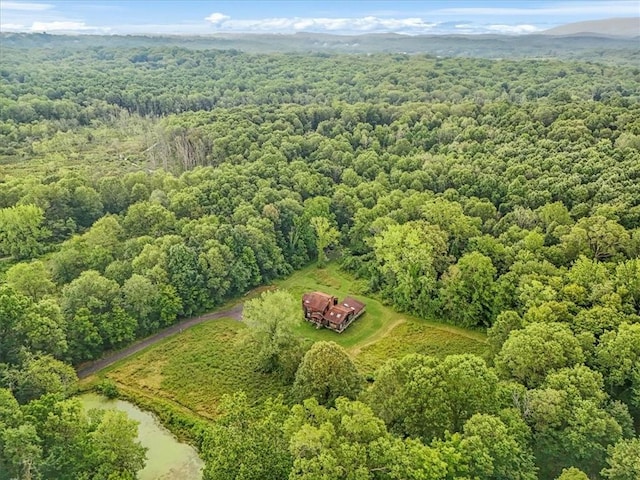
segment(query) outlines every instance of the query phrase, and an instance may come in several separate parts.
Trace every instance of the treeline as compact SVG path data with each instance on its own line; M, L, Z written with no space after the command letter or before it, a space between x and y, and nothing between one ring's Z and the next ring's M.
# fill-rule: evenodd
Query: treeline
M75 376L71 367L223 302L322 257L329 248L341 249L343 266L368 281L368 288L401 311L470 328L487 328L493 358L455 357L443 360L415 356L385 364L367 390L347 358L343 363L354 381L321 395L314 386L314 348L286 350L286 368L278 369L279 357L270 357L269 375L284 374L298 393L286 402L317 398L290 411L274 403L250 413L239 396L210 436L201 432L198 440L208 463L208 478L263 478L266 471L291 478L317 478L325 470L328 478L536 478L555 478L564 467L576 466L593 477L617 479L616 460L638 449L634 431L640 421L640 331L640 95L637 69L580 63L435 59L422 56L252 56L235 52L95 48L56 52L35 49L29 59L9 49L1 73L3 160L10 175L0 183L0 254L4 273L0 291L0 383L27 414L23 423L0 421L5 432L27 429L40 463L53 445L27 413L35 401L51 409L73 390ZM23 459L6 456L13 434L0 434L1 460L17 473ZM119 156L107 176L90 172L114 152ZM55 169L71 155L78 168ZM237 437L242 454L234 457L229 439ZM254 458L275 463L241 462L236 458ZM341 395L364 403L337 400Z
M122 48L97 47L81 49L65 49L29 48L26 56L24 48L3 47L1 114L2 123L18 124L41 120L69 120L73 125L107 117L112 111L111 106L118 106L132 113L151 116L245 105L269 105L290 103L331 105L335 101L401 104L410 101L459 103L465 101L479 103L500 100L519 102L549 97L560 100L573 96L580 99L637 99L638 69L583 62L496 60L439 58L426 55L381 54L369 55L284 54L258 55L235 51L191 50L176 47Z
M282 179L268 177L270 171L260 166L266 158L271 170L286 177L286 187L297 191L304 199L319 195L330 196L339 190L354 198L355 207L341 214L340 223L351 222L359 203L372 208L371 201L394 190L429 191L442 194L451 189L461 196L491 202L501 217L520 206L533 210L553 201L562 201L575 219L590 213L595 205L609 204L626 228L635 228L638 218L638 153L640 133L637 102L628 107L596 102L553 103L545 100L518 105L502 102L486 104L409 104L399 107L383 104L316 106L250 107L168 117L146 133L145 152L126 152L154 165L178 171L201 166L227 165L230 169L244 170L252 165L250 174L281 184ZM0 206L31 203L46 208L46 226L55 242L88 226L105 213L121 213L129 204L177 187L166 187L140 173L128 175L124 184L63 171L51 173L44 178L24 175L6 178L0 189ZM60 156L79 146L71 135L69 147L52 138L37 146L38 150L51 149ZM375 187L375 195L367 198L362 184ZM234 205L224 211L229 215Z

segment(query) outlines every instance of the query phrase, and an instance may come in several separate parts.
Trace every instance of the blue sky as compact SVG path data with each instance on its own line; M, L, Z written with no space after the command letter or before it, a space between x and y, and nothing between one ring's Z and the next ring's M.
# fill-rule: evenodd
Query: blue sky
M228 32L277 33L291 34L300 31L346 34L389 32L408 34L467 33L496 33L517 34L530 33L567 23L615 17L640 16L640 0L546 1L417 1L350 1L328 0L284 1L144 0L41 0L0 0L0 31L107 34L211 34Z

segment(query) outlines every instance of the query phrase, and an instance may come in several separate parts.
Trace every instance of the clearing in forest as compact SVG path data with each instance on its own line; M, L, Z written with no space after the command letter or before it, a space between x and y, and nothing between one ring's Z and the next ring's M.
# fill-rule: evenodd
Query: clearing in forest
M104 370L100 375L114 380L126 391L170 401L208 418L217 415L217 406L222 395L244 390L253 403L257 404L269 397L281 393L286 394L288 388L275 376L257 372L254 352L247 340L248 330L243 324L232 319L220 319L194 326ZM362 295L364 284L343 272L333 263L323 269L310 266L295 273L286 279L276 282L275 287L288 290L295 296L301 298L304 292L320 290L341 297L349 295L366 302L367 312L341 334L325 329L318 329L304 320L301 309L300 322L295 329L298 334L311 341L327 340L336 342L347 350L363 374L370 375L388 359L399 358L408 353L421 353L439 356L462 353L486 354L487 350L484 334L434 322L424 321L408 315L398 313L374 297Z

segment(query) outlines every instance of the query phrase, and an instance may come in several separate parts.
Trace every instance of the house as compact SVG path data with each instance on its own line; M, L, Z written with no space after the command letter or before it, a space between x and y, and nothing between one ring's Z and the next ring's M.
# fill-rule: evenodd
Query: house
M325 325L323 324L325 315L332 306L337 305L338 298L321 292L313 292L311 293L307 293L303 295L302 307L305 315L305 319L321 326Z
M351 297L347 297L340 303L336 297L322 292L311 292L303 295L302 306L305 318L308 321L315 324L317 328L325 327L341 333L356 319L365 312L365 304Z

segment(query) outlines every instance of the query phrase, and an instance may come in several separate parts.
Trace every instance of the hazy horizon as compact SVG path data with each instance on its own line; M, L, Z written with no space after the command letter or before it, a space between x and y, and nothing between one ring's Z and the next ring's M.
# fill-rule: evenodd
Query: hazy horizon
M106 1L64 0L42 1L0 1L0 32L11 32L93 34L202 35L222 33L264 33L291 34L303 32L350 35L372 33L395 33L408 35L441 34L530 34L569 23L620 17L640 17L640 2L627 0L605 1L599 0L580 2L548 0L538 1L506 2L497 0L481 2L461 1L373 1L369 2L343 1L186 1L182 2L166 1L121 0Z

